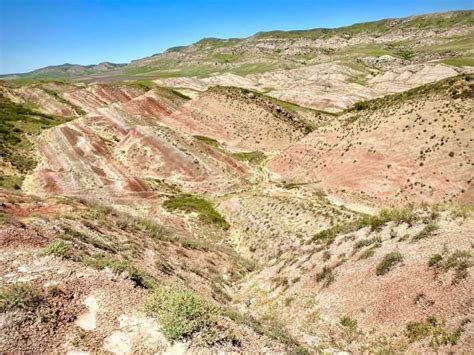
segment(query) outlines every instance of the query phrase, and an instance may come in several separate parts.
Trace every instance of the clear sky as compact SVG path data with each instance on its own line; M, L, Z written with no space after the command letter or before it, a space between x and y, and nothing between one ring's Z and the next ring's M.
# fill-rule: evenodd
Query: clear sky
M453 0L375 0L356 1L340 0L183 0L127 1L109 0L0 0L0 74L30 71L45 66L67 63L82 64L93 64L103 61L126 62L154 54L173 46L190 44L204 37L246 37L259 31L279 29L284 30L339 26L391 17L401 17L416 14L473 8L474 0L459 1Z

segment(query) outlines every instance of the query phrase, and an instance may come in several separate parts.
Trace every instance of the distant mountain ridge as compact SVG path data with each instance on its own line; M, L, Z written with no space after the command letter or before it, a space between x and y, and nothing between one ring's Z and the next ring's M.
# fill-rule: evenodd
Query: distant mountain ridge
M134 60L127 64L118 64L107 62L91 65L66 64L41 68L28 73L3 75L2 79L62 79L85 80L98 79L151 79L171 77L206 77L227 72L242 75L299 67L303 65L316 64L342 58L351 60L355 49L363 54L410 56L409 51L420 50L431 55L430 59L442 59L446 57L468 57L473 61L472 54L467 51L472 47L468 41L473 36L474 22L474 10L465 10L412 16L404 18L395 18L355 24L332 29L324 28L284 31L279 30L260 32L246 38L235 38L223 39L208 37L190 45L172 47L161 53L157 53L145 58ZM442 48L443 42L453 38L466 41L462 47Z

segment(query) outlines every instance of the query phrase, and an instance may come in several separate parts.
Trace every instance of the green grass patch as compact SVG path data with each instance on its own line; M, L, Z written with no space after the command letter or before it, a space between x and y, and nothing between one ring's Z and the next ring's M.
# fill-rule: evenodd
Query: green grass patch
M212 138L206 136L198 135L194 135L193 137L198 140L212 146L216 147L220 147L220 143L216 140Z
M462 67L469 66L474 67L474 57L456 57L458 58L453 58L443 59L441 62L445 64L458 67Z
M32 153L33 147L27 136L34 136L40 133L42 129L50 128L67 121L63 118L47 115L33 110L23 105L15 103L6 97L0 95L0 156L18 170L22 174L26 173L34 168L36 163Z
M431 338L429 343L432 348L436 349L441 346L456 345L459 341L464 330L462 325L453 331L448 330L444 321L439 321L435 316L430 316L425 321L417 322L409 322L406 326L405 335L411 343L412 342L420 341L429 337Z
M20 176L10 175L6 175L0 174L0 187L4 188L8 190L21 190L21 186L24 179Z
M233 63L238 62L238 61L243 59L242 55L238 55L229 53L214 53L212 56L211 60L214 60L219 63Z
M264 152L258 151L254 151L250 152L246 152L232 153L232 157L233 157L238 160L245 161L246 161L253 164L259 164L264 161L267 157Z
M284 65L279 61L270 61L272 62L258 63L244 63L240 65L236 68L231 69L230 72L242 76L261 73L275 70L284 68Z
M380 244L382 243L382 241L380 237L373 237L375 238L366 239L362 239L358 241L354 244L354 251L356 251L364 247L369 246L375 243Z
M434 232L439 229L439 226L435 224L431 223L429 223L419 232L412 237L412 241L416 241L429 237Z
M340 325L346 328L350 329L354 331L357 329L357 320L355 320L351 318L348 316L344 316L340 318Z
M128 215L123 215L115 224L121 229L130 232L141 232L146 234L150 237L156 239L163 239L167 234L166 229L161 225L150 219L141 217L136 217Z
M403 258L400 252L396 251L395 251L385 255L385 256L379 264L377 265L376 270L376 275L380 276L386 274L391 270L398 264L402 262Z
M45 256L50 255L52 255L63 258L66 257L67 254L70 249L69 245L63 240L59 239L56 239L51 242L45 247L41 250L40 254Z
M141 270L135 267L128 262L127 261L111 257L98 253L90 255L82 255L81 262L85 265L93 268L98 270L102 270L106 268L111 269L114 273L119 274L126 272L129 278L136 286L145 288L152 289L156 287L156 280L152 276Z
M362 260L367 259L371 257L375 254L375 247L370 247L372 248L367 249L361 253L358 259L358 260Z
M198 213L200 219L205 222L214 224L225 230L227 230L230 226L226 220L215 210L212 204L208 201L202 198L193 195L187 194L182 194L173 197L163 203L163 205L166 209L173 210L181 210L189 212L194 212Z
M31 284L23 283L13 283L15 284L6 285L0 289L0 313L17 309L34 308L38 305L43 301L43 297L42 290L37 288Z

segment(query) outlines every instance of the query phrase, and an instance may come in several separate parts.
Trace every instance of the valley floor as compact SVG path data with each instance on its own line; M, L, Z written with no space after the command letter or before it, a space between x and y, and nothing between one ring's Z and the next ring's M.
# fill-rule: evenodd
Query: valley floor
M0 352L116 353L199 353L220 352L267 353L469 353L474 346L474 284L472 275L474 238L473 191L473 76L465 74L371 101L337 115L297 106L248 89L216 87L187 96L186 91L160 87L156 83L87 85L46 82L19 87L2 86L1 116L3 128L0 178Z

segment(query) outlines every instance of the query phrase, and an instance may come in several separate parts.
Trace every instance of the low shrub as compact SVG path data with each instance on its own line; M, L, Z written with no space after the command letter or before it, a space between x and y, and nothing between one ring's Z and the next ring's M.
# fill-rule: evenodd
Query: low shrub
M357 320L355 320L347 316L344 316L340 318L340 323L342 326L351 330L356 330L357 326Z
M335 280L335 276L333 272L332 268L328 267L329 266L324 266L321 272L317 273L316 276L316 281L319 282L323 282L323 287L327 287L328 286Z
M162 331L170 341L174 341L183 340L190 337L199 332L205 338L206 333L212 332L212 328L216 326L217 322L217 318L220 312L219 308L208 301L200 297L189 291L179 290L165 286L160 286L155 289L153 293L146 301L145 306L145 310L148 315L156 318L160 323Z

